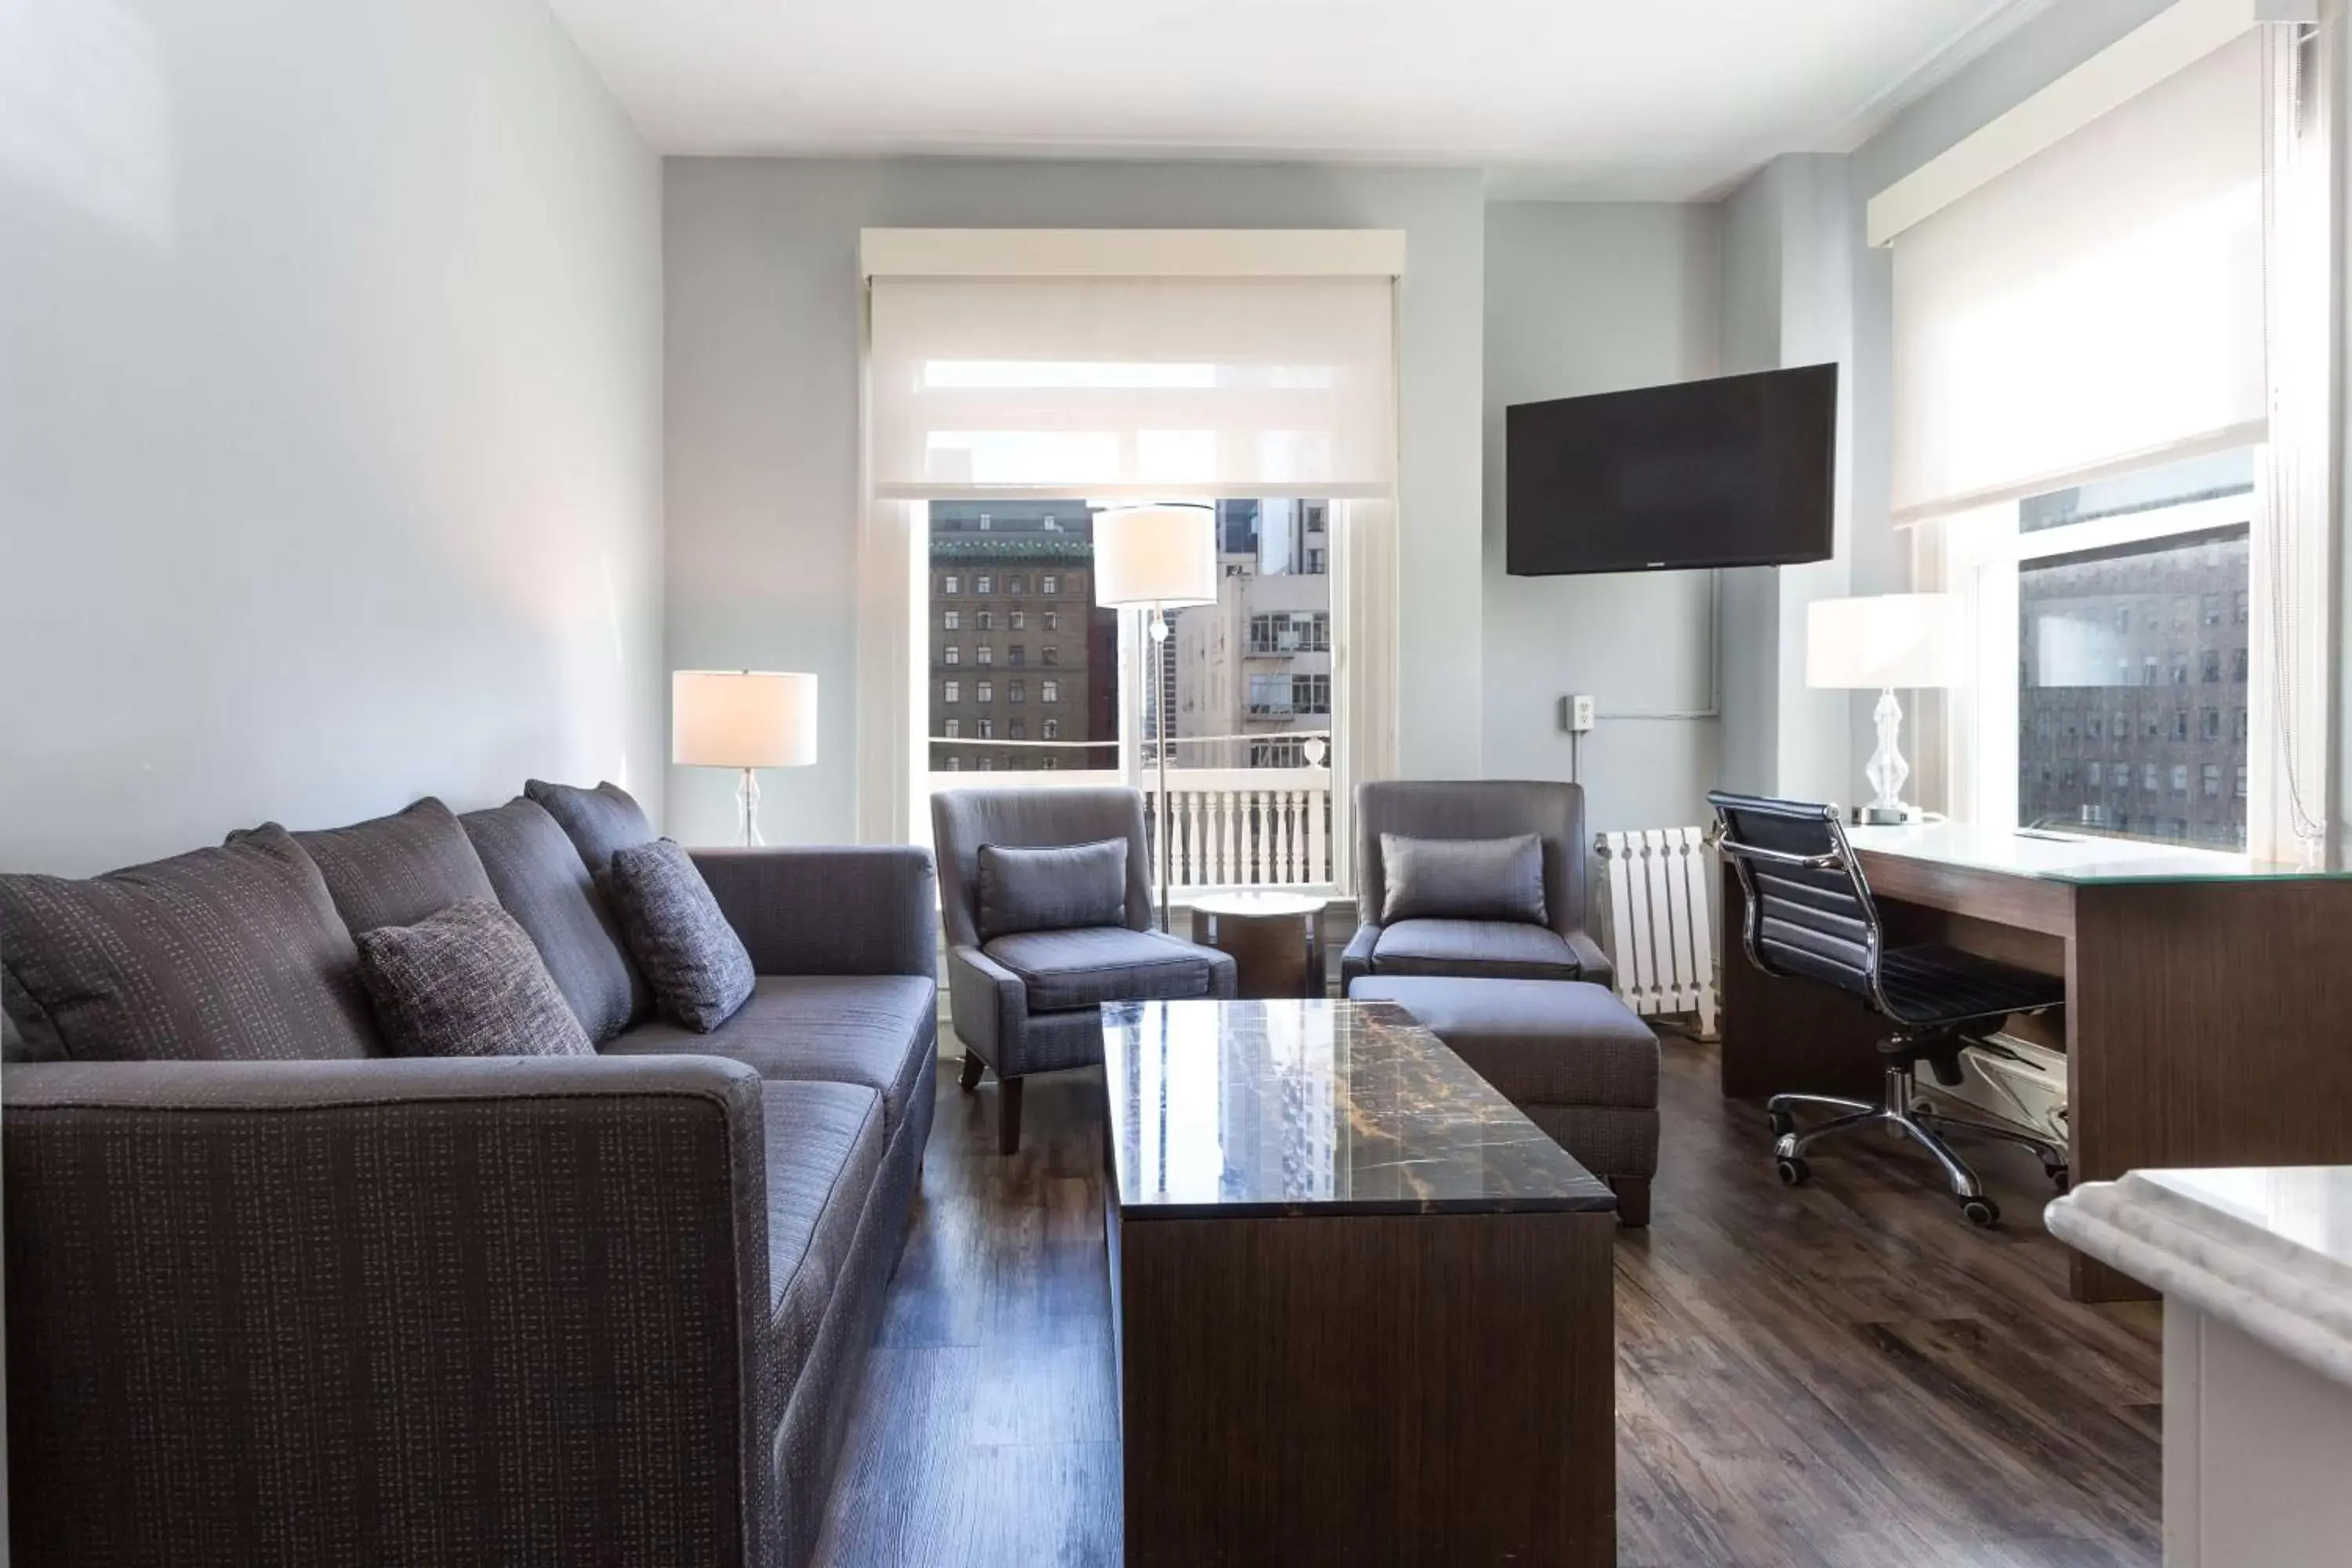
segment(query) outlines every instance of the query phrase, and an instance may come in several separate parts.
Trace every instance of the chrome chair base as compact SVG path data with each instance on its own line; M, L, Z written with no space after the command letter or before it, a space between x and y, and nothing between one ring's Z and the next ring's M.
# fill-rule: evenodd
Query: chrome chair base
M2028 1132L1927 1110L1918 1101L1915 1070L1909 1066L1887 1066L1884 1102L1878 1105L1836 1097L1799 1093L1773 1095L1767 1103L1776 1138L1774 1152L1780 1179L1790 1186L1805 1184L1811 1173L1803 1152L1825 1137L1878 1124L1921 1145L1944 1171L1950 1192L1971 1224L1987 1227L1999 1222L1999 1208L1986 1194L1973 1169L1952 1150L1941 1134L1948 1132L1990 1138L2022 1146L2034 1152L2060 1194L2067 1191L2070 1176L2066 1150ZM1793 1112L1801 1109L1838 1112L1831 1120L1797 1131Z

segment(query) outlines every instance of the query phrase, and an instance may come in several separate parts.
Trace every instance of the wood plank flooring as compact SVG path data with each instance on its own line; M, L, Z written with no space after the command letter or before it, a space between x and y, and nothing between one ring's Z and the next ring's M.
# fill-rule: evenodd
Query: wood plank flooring
M2008 1217L2001 1232L1973 1232L1928 1178L1923 1155L1875 1135L1818 1146L1813 1185L1792 1193L1774 1182L1760 1109L1719 1098L1711 1048L1669 1038L1654 1226L1616 1238L1620 1563L1645 1568L2120 1568L2158 1563L2160 1310L2148 1304L2084 1308L2064 1299L2065 1255L2037 1224L2047 1190L2030 1155L1970 1149ZM1100 1228L1098 1075L1056 1074L1029 1085L1023 1150L1009 1160L995 1153L993 1080L966 1095L945 1067L920 1204L852 1426L818 1561L831 1568L1097 1568L1120 1560L1118 1421Z

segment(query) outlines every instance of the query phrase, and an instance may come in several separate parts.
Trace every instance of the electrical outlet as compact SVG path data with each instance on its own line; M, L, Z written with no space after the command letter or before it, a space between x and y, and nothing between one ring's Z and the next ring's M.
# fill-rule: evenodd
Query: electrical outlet
M1596 726L1596 701L1591 695L1578 694L1563 698L1560 704L1560 719L1563 731L1575 733L1588 732Z

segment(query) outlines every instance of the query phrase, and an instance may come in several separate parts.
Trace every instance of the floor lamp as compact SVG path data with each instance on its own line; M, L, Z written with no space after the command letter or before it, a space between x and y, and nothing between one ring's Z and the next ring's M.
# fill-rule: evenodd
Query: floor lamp
M740 842L748 848L763 843L756 823L760 792L755 770L814 764L817 760L817 678L814 674L750 671L677 670L672 674L673 762L682 765L722 767L739 771Z
M1159 806L1157 898L1160 930L1170 930L1169 887L1171 860L1172 816L1167 788L1167 686L1160 674L1170 633L1168 610L1216 603L1218 587L1214 511L1205 505L1158 505L1109 510L1097 514L1093 524L1096 602L1104 607L1150 609L1149 630L1154 655L1152 676Z

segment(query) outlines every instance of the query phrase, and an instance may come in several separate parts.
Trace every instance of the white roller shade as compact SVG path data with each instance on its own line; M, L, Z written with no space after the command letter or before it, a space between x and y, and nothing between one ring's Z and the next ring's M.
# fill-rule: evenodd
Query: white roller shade
M2265 420L2262 185L2263 93L2257 36L2249 32L1902 234L1895 245L1895 511L1902 521L2039 492L2114 469L2263 438Z
M1391 280L1386 278L991 278L876 277L871 285L870 420L875 494L884 500L1056 496L1114 500L1174 497L1388 499L1395 468Z

